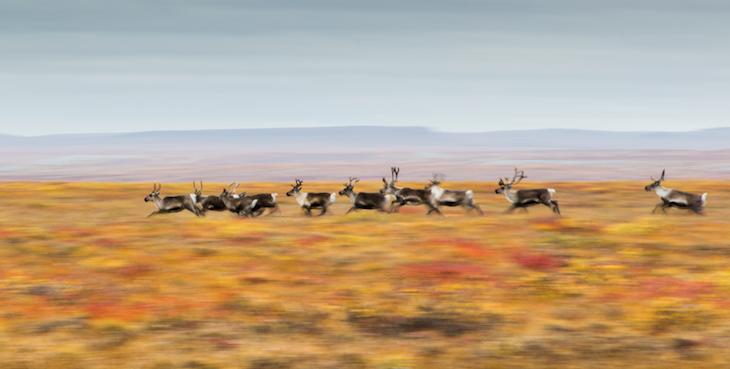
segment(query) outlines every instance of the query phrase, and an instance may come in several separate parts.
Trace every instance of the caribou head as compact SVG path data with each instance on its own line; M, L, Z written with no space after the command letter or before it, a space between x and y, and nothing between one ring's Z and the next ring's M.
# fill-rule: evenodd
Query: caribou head
M498 181L499 188L495 190L495 194L501 194L506 192L504 191L510 190L512 186L519 183L522 179L527 178L524 174L524 171L519 171L515 167L515 173L511 181L508 176L503 179L500 178L499 183Z
M146 202L153 201L155 197L159 197L160 192L161 188L161 184L160 184L158 189L157 184L153 184L153 190L151 194L146 197L145 197L144 201Z
M384 184L384 188L380 190L380 194L389 194L394 195L401 188L394 186L398 179L399 167L391 167L391 180L389 183L383 176L382 180Z
M292 196L296 193L301 191L302 187L302 181L298 179L295 179L295 185L290 185L293 187L292 190L289 191L285 194L288 196Z
M664 179L665 170L664 169L659 180L654 180L653 177L649 177L654 181L652 184L648 185L645 187L645 191L649 192L650 191L654 191L654 189L661 186L661 183Z
M339 191L338 195L346 195L351 192L353 192L356 183L359 182L359 179L351 177L349 179L349 183L342 184L346 187L343 190Z

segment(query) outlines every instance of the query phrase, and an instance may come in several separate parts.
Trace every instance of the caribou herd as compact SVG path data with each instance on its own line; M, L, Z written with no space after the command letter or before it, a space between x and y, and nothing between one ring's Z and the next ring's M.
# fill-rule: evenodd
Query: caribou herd
M438 207L454 207L459 206L482 215L482 209L475 203L473 190L450 190L439 187L446 177L442 174L435 174L430 182L423 190L396 186L400 169L392 166L390 182L383 178L384 187L377 193L355 192L354 188L360 179L350 177L349 182L344 184L345 188L338 192L340 196L347 196L353 206L344 214L363 209L373 209L383 212L392 213L406 205L424 205L428 208L427 215L433 212L443 216ZM243 217L258 217L270 208L269 215L280 210L276 201L277 193L263 193L249 196L245 193L235 194L240 183L231 183L218 195L202 195L203 185L202 180L199 187L193 182L194 194L160 197L161 185L155 184L152 193L144 198L145 202L152 201L158 210L149 215L178 212L188 210L198 216L205 216L206 211L229 211ZM555 213L561 215L557 201L552 200L555 189L523 189L515 190L511 188L525 178L524 171L520 171L515 168L514 177L500 179L495 193L504 195L511 205L506 212L511 212L518 208L524 209L530 206L542 204L548 207ZM663 201L654 208L653 213L659 208L665 213L667 208L672 207L689 210L699 214L704 214L707 193L698 195L660 186L666 172L662 171L660 179L645 187L645 191L654 191ZM313 216L312 209L321 210L317 216L322 216L335 201L337 193L316 193L302 192L303 181L296 179L292 189L285 195L293 196L306 216Z

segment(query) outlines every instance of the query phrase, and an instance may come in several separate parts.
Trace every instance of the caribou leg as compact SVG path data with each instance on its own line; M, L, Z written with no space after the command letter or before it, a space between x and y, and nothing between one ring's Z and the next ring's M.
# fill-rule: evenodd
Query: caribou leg
M280 209L276 203L275 205L274 203L273 210L266 215L269 216L276 212L281 212Z
M462 205L462 206L465 210L470 211L474 210L476 212L480 215L483 215L483 213L478 205L472 202L472 203Z
M400 206L396 207L396 203L400 203L400 199L399 201L396 197L396 199L392 201L389 209L386 213L397 212L397 208L401 207ZM402 207L402 204L401 205Z
M553 210L555 212L560 215L561 215L558 205L558 202L555 200L551 200L551 204L553 204L554 205Z
M444 216L442 212L436 207L430 207L430 210L425 214L428 215L434 211L438 213L439 215Z
M557 206L557 201L551 200L547 201L544 201L541 203L548 207L555 213L560 214L560 213Z
M392 204L390 209L387 213L398 212L399 208L403 206L406 203L399 201L398 200L398 204ZM395 203L395 201L393 202Z
M191 204L185 204L185 208L190 211L194 213L197 217L199 217L201 216L199 212L198 211L197 207Z
M483 211L482 211L478 205L474 204L473 207L474 210L480 215L484 215Z

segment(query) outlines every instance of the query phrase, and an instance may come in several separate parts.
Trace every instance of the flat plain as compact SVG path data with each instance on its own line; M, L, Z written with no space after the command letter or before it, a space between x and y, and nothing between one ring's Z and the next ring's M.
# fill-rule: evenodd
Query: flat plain
M695 193L709 192L706 217L671 208L667 214L650 214L660 198L643 190L647 182L523 182L517 188L554 187L563 216L559 218L543 205L505 215L508 203L491 182L446 182L443 188L472 189L485 215L480 216L455 208L445 209L446 217L426 216L424 207L405 207L395 215L364 210L344 216L350 202L341 195L325 217L305 218L293 199L284 195L290 183L243 183L238 192L277 192L281 211L270 216L238 218L229 213L211 213L200 219L188 211L144 218L157 209L142 199L151 192L152 183L50 182L2 181L0 224L0 368L505 368L550 367L715 368L730 363L730 185L721 181L666 181L665 186ZM304 182L304 192L336 192L344 188L340 182ZM162 196L192 193L191 183L162 183ZM355 191L377 191L382 184L361 181ZM219 194L225 183L206 184L205 194ZM417 188L424 183L403 183Z

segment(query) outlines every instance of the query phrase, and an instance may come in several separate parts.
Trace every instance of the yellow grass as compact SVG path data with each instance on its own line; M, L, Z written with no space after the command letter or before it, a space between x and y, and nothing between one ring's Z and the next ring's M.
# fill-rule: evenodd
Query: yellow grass
M142 199L151 191L152 184L31 182L2 182L0 221L0 368L388 368L631 367L717 367L730 361L730 195L725 182L671 182L672 187L695 193L709 192L706 217L671 208L668 215L650 215L659 198L642 190L647 183L618 182L584 183L523 183L520 188L554 187L564 217L554 216L546 206L533 207L526 213L503 214L509 205L492 183L448 183L448 188L472 188L485 216L478 216L453 208L444 211L447 217L425 216L425 207L404 207L398 215L364 211L343 216L351 204L341 195L325 217L305 218L293 199L285 196L289 183L243 183L238 192L279 192L280 214L243 220L226 213L210 213L202 219L187 211L144 218L156 208ZM306 183L303 191L341 191L341 183ZM192 184L163 184L162 195L191 193ZM357 191L378 191L379 183L358 183ZM206 194L217 194L225 184L206 184Z

